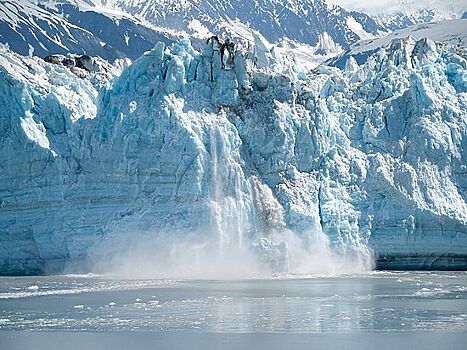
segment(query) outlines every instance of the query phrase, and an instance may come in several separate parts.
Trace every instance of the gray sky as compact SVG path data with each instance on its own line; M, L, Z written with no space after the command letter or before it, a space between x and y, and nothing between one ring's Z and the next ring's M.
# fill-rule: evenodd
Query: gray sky
M330 2L341 6L347 9L364 10L370 13L390 12L394 12L404 7L410 10L427 8L425 7L436 8L442 10L453 10L456 12L461 12L467 9L467 0L329 0Z

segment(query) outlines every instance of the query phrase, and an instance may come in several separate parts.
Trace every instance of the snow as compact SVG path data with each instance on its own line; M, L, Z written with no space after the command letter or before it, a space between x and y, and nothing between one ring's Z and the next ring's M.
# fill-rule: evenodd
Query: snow
M267 67L271 65L273 59L270 52L269 44L263 36L259 33L254 33L253 36L254 36L255 54L258 67L261 68Z
M360 23L355 20L355 19L351 16L347 18L347 24L350 29L360 37L360 39L370 39L375 37L376 36L372 34L365 31Z
M316 51L324 55L331 54L337 54L341 52L342 48L337 44L336 44L327 32L324 32L319 35L319 40Z
M118 9L103 6L97 1L65 0L54 1L10 0L0 2L0 22L2 29L1 40L5 43L9 43L12 50L24 55L31 53L42 57L52 54L78 53L99 56L109 61L113 61L118 58L128 58L135 59L159 41L172 42L172 34L160 31L149 24L138 19Z
M189 23L188 28L192 30L193 31L193 35L200 38L206 39L212 36L214 36L213 35L207 27L203 25L200 21L196 19L192 19Z
M351 50L352 54L373 50L377 48L385 46L396 38L400 38L411 37L417 40L424 38L428 38L434 41L452 45L458 45L462 47L467 47L467 20L461 19L424 24L419 24L390 34L381 38L370 40L366 40L354 45Z
M113 5L139 18L143 18L153 25L187 33L192 33L196 36L205 38L209 32L222 37L232 37L243 43L251 38L250 31L260 32L268 41L275 44L285 39L297 42L314 47L318 44L320 34L327 32L333 42L345 49L359 38L358 33L354 32L355 27L361 33L370 33L374 34L386 31L384 25L379 24L372 18L361 12L350 12L341 7L330 4L324 0L305 1L293 0L284 1L278 0L265 0L251 4L241 0L211 0L195 1L175 0L169 1L151 0L147 1L135 0L116 0ZM353 17L352 28L347 24L349 16ZM173 19L183 17L183 21Z
M46 136L44 124L40 123L36 123L32 117L32 113L28 112L27 111L27 115L21 119L21 125L27 137L32 141L36 142L41 147L50 150L49 140ZM55 152L52 151L53 154L56 155Z
M402 30L395 31L385 36L378 38L363 40L351 45L350 49L336 57L330 59L325 63L343 68L348 57L353 56L359 64L365 62L367 58L377 50L387 46L396 39L411 38L416 41L426 38L441 44L450 45L462 48L467 48L467 20L463 19L449 20L431 23L418 24Z
M0 270L2 274L51 272L66 269L107 268L105 261L134 273L209 272L216 276L226 270L255 273L268 266L270 272L299 274L359 271L371 268L371 256L395 258L403 266L427 267L440 256L464 256L467 249L467 183L466 62L457 49L438 45L429 40L396 39L376 52L360 67L351 60L344 71L323 67L307 74L258 36L254 51L235 50L232 63L222 65L221 45L212 39L202 51L195 50L187 39L168 47L161 42L123 70L103 82L90 77L80 78L64 66L46 63L35 57L22 57L2 47L0 51L0 121L0 168Z

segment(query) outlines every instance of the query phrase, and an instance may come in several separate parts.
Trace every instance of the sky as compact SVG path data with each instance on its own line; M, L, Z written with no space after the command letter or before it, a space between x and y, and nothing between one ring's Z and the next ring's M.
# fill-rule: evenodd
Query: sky
M457 12L467 11L467 0L329 0L330 2L351 10L364 10L369 13L394 12L401 9L403 7L410 9L436 8L442 10L453 10Z

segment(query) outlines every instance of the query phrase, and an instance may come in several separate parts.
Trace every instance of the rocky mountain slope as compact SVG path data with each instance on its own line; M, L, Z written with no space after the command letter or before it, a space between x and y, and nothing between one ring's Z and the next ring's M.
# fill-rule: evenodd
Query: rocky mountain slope
M252 47L255 33L259 32L273 45L287 55L296 57L298 63L313 68L337 54L350 50L352 45L363 40L383 36L396 29L405 28L413 24L442 19L449 16L432 9L412 12L369 16L363 12L346 10L322 0L295 1L260 0L253 3L234 0L210 1L166 1L156 0L148 1L130 0L5 0L0 3L0 42L8 45L14 51L23 55L34 55L42 57L52 54L83 54L98 56L111 62L118 58L136 59L159 41L169 44L181 37L190 37L194 47L201 49L206 39L215 34L223 38L229 37L239 44Z
M252 32L258 31L271 43L298 49L299 56L303 50L299 45L304 45L308 55L330 55L349 49L350 45L360 40L374 37L434 17L437 13L428 11L424 16L404 15L396 21L392 18L373 18L361 12L349 11L322 0L295 1L260 0L253 3L236 0L208 1L187 1L93 0L7 0L0 2L0 42L9 45L12 50L23 55L33 54L42 57L51 54L64 54L71 53L98 56L112 62L117 58L135 59L161 41L168 43L181 36L205 40L212 35L229 36L238 42L252 42ZM320 58L313 57L314 62Z
M385 29L364 13L351 12L322 0L309 0L303 1L289 0L285 1L273 0L260 0L249 2L239 0L203 1L167 1L153 0L149 1L133 0L118 0L113 3L128 13L145 19L152 24L180 30L196 35L200 28L204 28L209 31L216 34L224 32L233 35L237 34L237 26L245 26L259 32L270 42L275 43L285 38L310 45L315 46L326 37L329 42L329 46L336 45L345 49L352 43L369 36L375 35Z
M155 30L148 25L121 11L102 7L95 4L80 0L43 1L21 0L6 0L0 2L0 42L7 45L14 51L23 55L33 55L43 57L52 54L86 54L94 56L98 56L111 62L118 58L125 58L136 59L144 52L151 49L159 40L170 44L173 38L172 34Z

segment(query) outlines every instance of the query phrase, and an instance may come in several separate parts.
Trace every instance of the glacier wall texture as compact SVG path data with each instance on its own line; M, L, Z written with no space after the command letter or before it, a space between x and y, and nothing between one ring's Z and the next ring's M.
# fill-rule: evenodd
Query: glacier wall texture
M110 68L81 79L65 67L44 62L38 58L23 57L0 48L0 274L34 274L60 271L71 264L85 270L89 257L96 254L113 255L113 248L107 238L121 235L136 240L145 232L216 234L219 246L250 245L287 271L287 243L282 232L293 233L305 248L317 233L325 233L333 250L349 257L372 249L379 268L467 268L467 63L464 53L425 40L398 39L376 53L362 67L350 58L344 71L323 66L312 72L302 71L293 61L267 49L257 37L255 53L222 50L222 45L212 39L201 53L183 40L169 48L160 43L120 73Z

